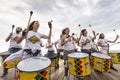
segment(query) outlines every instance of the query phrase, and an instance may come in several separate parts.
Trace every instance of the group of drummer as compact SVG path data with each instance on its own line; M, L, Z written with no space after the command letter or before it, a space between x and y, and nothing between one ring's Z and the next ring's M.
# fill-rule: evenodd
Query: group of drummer
M75 34L70 35L70 29L67 27L62 30L60 37L56 42L52 43L51 39L52 29L52 25L49 21L48 23L49 29L49 34L47 35L43 34L38 32L39 26L40 25L39 21L33 21L29 26L29 27L22 31L22 28L18 27L16 29L16 33L9 33L11 34L7 37L6 41L9 41L10 39L10 46L8 51L15 54L12 54L5 59L3 63L7 62L8 61L13 61L19 58L19 59L23 60L32 57L39 56L39 57L43 56L41 52L41 47L43 47L42 43L41 38L46 39L47 39L48 43L49 44L45 47L48 49L48 53L45 56L49 58L51 58L55 56L55 52L53 45L55 45L55 47L57 51L58 54L56 54L57 55L57 59L59 62L60 52L64 52L64 56L65 74L65 78L67 78L68 74L68 64L67 60L68 58L68 54L78 51L76 45L79 45L81 48L81 52L86 53L90 55L91 55L92 52L100 52L105 54L108 55L109 51L109 43L113 43L116 42L119 37L120 36L116 35L116 39L114 41L110 41L106 39L105 40L105 36L102 32L99 36L98 42L96 43L93 41L96 39L96 35L95 31L92 31L93 35L93 37L89 35L88 34L86 29L82 29L80 32L80 33L79 37L75 36ZM3 75L1 77L3 78L8 72L8 68L4 68ZM25 38L25 45L23 49L22 50L21 43ZM101 47L99 51L98 46ZM59 67L59 64L57 64L57 67Z

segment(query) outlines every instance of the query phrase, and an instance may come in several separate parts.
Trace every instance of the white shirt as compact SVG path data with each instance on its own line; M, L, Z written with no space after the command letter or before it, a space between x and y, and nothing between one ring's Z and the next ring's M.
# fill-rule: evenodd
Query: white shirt
M17 44L17 39L21 37L22 36L19 32L19 34L15 33L13 33L10 40L10 44L9 48L13 48L11 47L18 48L22 48L22 47L21 43Z
M94 50L98 51L97 46L95 42L92 42L91 46Z
M98 41L101 45L106 46L108 45L108 40L104 39L99 39ZM101 49L108 50L108 47L101 47Z
M92 37L90 36L82 36L80 40L80 43L85 42L86 42L87 39L91 40L90 41L90 43L85 44L87 45L82 45L82 49L91 49Z
M63 45L62 47L61 44L61 40L59 39L56 41L58 45L57 46L58 49L64 49Z
M27 34L26 38L25 49L29 49L36 50L36 49L41 50L41 45L40 47L41 40L41 36L42 38L43 34L37 32L29 31Z
M68 40L68 42L64 44L64 50L73 50L73 44L72 44L72 39L71 38L66 38L65 40ZM68 39L69 39L69 40Z
M76 49L76 43L73 39L72 42L73 49Z

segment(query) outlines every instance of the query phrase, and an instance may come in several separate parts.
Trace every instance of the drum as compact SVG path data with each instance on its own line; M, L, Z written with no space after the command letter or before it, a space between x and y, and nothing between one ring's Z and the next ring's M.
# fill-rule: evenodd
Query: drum
M120 64L120 50L113 50L109 51L109 52L113 63L118 64Z
M49 76L50 68L49 67L51 63L51 60L45 57L31 57L33 58L29 58L22 61L17 65L18 72L17 73L18 80L49 80Z
M72 53L68 55L68 62L69 70L68 71L72 74L78 76L85 76L90 74L91 73L90 69L89 58L88 54L84 53Z
M110 64L111 60L110 62L111 57L107 55L98 53L92 53L91 58L91 64L94 69L99 71L102 72L109 72L110 70Z
M3 64L4 68L15 68L17 65L21 60L22 59L18 59L14 61L8 61Z
M5 52L0 53L0 57L1 55L3 62L11 53L9 51L5 51Z
M50 58L52 63L51 62L51 67L56 67L57 63L58 65L57 54L53 53L48 53L44 56Z
M64 52L60 52L60 59L62 59L63 61L64 57Z

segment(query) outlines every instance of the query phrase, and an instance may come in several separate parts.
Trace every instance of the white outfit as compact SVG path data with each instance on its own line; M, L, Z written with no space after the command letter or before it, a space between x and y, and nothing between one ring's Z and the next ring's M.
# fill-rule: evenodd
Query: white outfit
M57 48L60 49L64 49L63 45L62 47L61 44L61 39L58 39L56 42L58 43Z
M97 51L98 51L97 46L95 42L92 42L91 47L93 49Z
M76 42L72 40L72 45L73 43L72 47L73 45L73 49L77 49L76 46Z
M83 46L82 44L82 49L91 49L92 39L92 37L90 36L82 36L80 40L80 43L85 42L86 42L87 39L91 40L90 41L90 43L88 43L85 45Z
M19 32L19 34L15 33L13 33L10 39L10 44L9 48L22 48L22 47L21 43L17 44L17 39L21 37L22 36Z
M44 35L37 32L29 31L27 34L26 39L25 48L23 49L31 49L33 53L36 49L41 50L40 41L42 35ZM19 59L25 59L33 56L27 54L24 50L21 50L13 54L6 58L4 62L9 61L11 61ZM36 55L39 56L41 56L41 54Z
M64 50L70 51L68 50L73 50L72 38L67 38L64 40L68 40L66 44L64 44Z
M101 45L106 46L108 45L108 40L104 39L99 39L98 41ZM108 47L101 47L100 49L101 53L106 54L108 54L107 50L108 52Z

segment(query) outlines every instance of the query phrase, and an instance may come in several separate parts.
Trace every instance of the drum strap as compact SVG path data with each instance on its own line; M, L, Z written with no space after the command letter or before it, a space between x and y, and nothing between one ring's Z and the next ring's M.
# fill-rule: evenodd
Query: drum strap
M36 56L42 51L37 49L34 53L33 53L31 49L24 49L25 52L27 52L27 55L31 55Z

